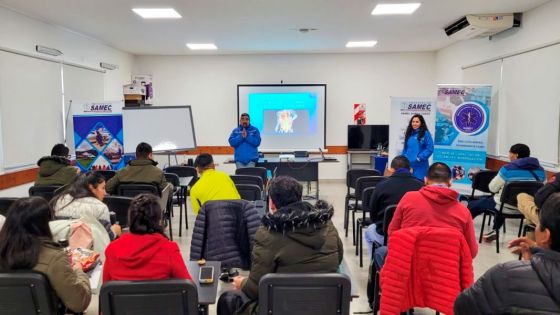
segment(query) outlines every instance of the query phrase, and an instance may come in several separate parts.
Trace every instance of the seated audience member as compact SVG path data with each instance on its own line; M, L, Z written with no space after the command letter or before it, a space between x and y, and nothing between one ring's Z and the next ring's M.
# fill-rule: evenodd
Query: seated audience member
M545 178L545 174L544 170L540 165L538 159L530 157L530 150L528 146L524 144L514 144L509 151L509 158L511 162L500 168L499 172L489 184L489 190L496 194L494 196L490 196L469 202L467 206L471 213L473 219L488 209L498 209L500 206L500 200L501 192L506 183L513 181L537 181L544 182ZM496 238L496 230L501 228L505 221L504 217L496 217L494 220L493 230L487 233L483 237L486 242L493 242ZM508 207L507 203L504 208Z
M265 275L271 273L325 273L336 272L343 258L343 246L336 229L330 220L334 212L333 208L324 201L319 200L315 206L302 200L302 185L291 177L280 176L270 181L269 196L269 212L262 219L262 226L257 230L252 255L252 264L250 273L247 278L241 276L234 278L234 286L236 290L225 292L220 298L218 305L218 314L222 315L231 314L256 314L258 310L258 287L260 279ZM242 309L238 307L243 304Z
M455 302L454 313L458 315L497 314L560 314L560 284L558 275L560 274L560 193L555 193L546 200L539 213L539 218L535 232L536 242L524 237L511 241L509 246L515 254L521 253L524 259L520 261L517 260L499 264L493 267L480 277L473 286L461 293Z
M388 231L389 236L394 232L401 229L419 226L450 228L454 228L463 234L468 245L473 259L477 255L478 245L475 234L473 221L467 208L458 201L458 192L449 188L451 185L451 170L446 164L439 162L435 162L429 167L424 187L419 190L406 193L399 202L393 218L389 226ZM375 255L376 264L378 268L382 266L388 248L384 246L375 250Z
M129 210L129 225L130 233L125 233L118 239L110 243L105 252L106 259L103 269L103 282L114 280L157 280L173 278L178 279L191 279L177 244L171 241L165 236L162 221L162 212L158 197L151 194L140 194L132 200Z
M39 272L45 275L49 281L56 297L69 309L74 312L83 312L89 305L91 298L91 290L88 276L82 270L82 264L78 261L74 261L71 265L69 255L56 243L52 241L52 236L49 227L49 221L53 215L52 210L47 201L39 197L22 198L14 202L9 209L4 226L0 232L0 269L4 271L13 270L31 270Z
M400 155L395 157L392 161L388 171L390 175L388 178L376 185L375 189L371 197L368 207L370 211L370 216L372 223L366 230L364 234L364 238L368 247L370 254L372 253L372 246L375 241L378 245L382 245L384 240L383 229L384 211L387 206L398 204L401 199L406 192L420 190L424 184L412 175L409 160L404 156Z
M191 189L190 194L191 201L194 213L197 214L201 206L206 202L212 200L237 200L241 198L232 180L229 175L221 171L215 170L215 166L212 155L206 153L202 153L195 158L194 165L200 176Z
M69 154L69 149L63 144L56 144L51 151L51 155L42 157L38 162L39 169L35 183L36 186L58 185L65 185L71 183L77 175L79 171L76 167L71 166L68 158Z
M153 160L153 155L152 148L149 144L142 142L136 146L136 159L129 162L129 165L117 172L114 177L113 177L107 181L106 190L110 193L115 193L119 184L150 184L158 186L161 192L168 184L164 176L164 172L155 165L159 164ZM172 190L171 188L170 194L172 194Z
M106 194L105 189L106 184L103 176L96 172L87 172L89 173L79 175L73 183L69 185L59 194L53 198L52 203L55 213L55 217L78 219L85 216L91 216L97 219L105 226L110 225L110 215L108 207L103 201ZM108 229L111 239L113 239L121 234L121 229L119 225L115 224Z
M525 193L521 193L517 196L518 204L518 209L523 213L528 224L536 224L538 221L538 212L548 197L552 194L560 191L560 173L556 173L549 182L537 191L534 197L530 195Z

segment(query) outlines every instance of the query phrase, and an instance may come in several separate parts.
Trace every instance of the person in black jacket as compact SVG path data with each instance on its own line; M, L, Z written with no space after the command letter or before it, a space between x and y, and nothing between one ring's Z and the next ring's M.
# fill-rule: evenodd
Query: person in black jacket
M370 212L370 217L373 223L366 230L364 237L371 256L373 244L376 241L379 245L383 245L384 236L382 231L383 227L384 211L387 206L398 204L400 200L406 192L419 190L425 184L412 175L409 161L404 155L399 155L392 160L388 171L393 174L385 180L381 182L376 186L369 203L368 208Z
M535 230L536 242L524 237L512 241L508 244L513 253L522 254L523 260L503 263L495 266L489 270L471 287L460 294L455 302L454 311L455 315L500 314L560 314L560 261L560 193L555 193L548 198L541 209L539 215L539 221Z

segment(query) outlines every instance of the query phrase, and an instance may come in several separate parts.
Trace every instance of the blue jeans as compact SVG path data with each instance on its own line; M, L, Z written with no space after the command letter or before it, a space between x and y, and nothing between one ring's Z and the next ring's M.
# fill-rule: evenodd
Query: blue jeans
M473 219L484 212L484 210L492 210L497 214L496 205L497 205L493 197L494 196L489 196L480 199L471 201L468 203L467 207L471 213ZM502 217L497 215L494 219L493 229L496 230L500 229L503 225L506 220Z
M386 246L382 246L375 249L374 256L375 268L376 266L377 270L381 270L381 269L384 264L385 259L387 255L388 249L388 247Z
M256 166L256 163L253 161L251 161L245 164L241 162L235 162L236 166L236 168L239 168L254 167Z
M377 224L373 223L369 225L365 231L364 236L364 240L367 246L370 257L372 257L373 251L373 243L375 242L380 245L382 245L384 241L384 236L377 233L376 229L376 225Z

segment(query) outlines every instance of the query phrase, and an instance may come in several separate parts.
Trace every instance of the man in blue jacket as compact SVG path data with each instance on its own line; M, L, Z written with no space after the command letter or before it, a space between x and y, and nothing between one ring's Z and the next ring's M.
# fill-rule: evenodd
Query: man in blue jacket
M234 158L237 168L248 167L254 167L259 157L258 150L261 140L259 130L250 124L250 117L246 112L240 115L240 125L232 131L229 140L229 144L235 149Z

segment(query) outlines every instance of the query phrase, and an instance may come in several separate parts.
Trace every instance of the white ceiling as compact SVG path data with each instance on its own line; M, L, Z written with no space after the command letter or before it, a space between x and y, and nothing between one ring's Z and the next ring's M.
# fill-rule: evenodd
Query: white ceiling
M188 42L214 42L220 50L210 53L229 54L252 53L339 52L371 51L376 52L419 51L434 51L453 43L446 36L442 28L466 14L525 12L550 0L420 0L423 4L412 16L371 16L371 12L377 3L401 3L407 0L189 0L0 0L0 4L32 17L67 28L100 40L115 48L138 55L174 55L193 54L184 46ZM173 7L184 17L178 20L144 20L130 10L135 7ZM345 48L346 41L377 40L378 44L374 48L350 49ZM293 30L300 28L315 28L319 30L304 34Z

